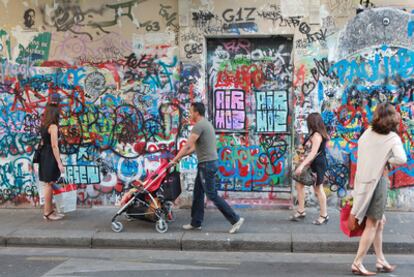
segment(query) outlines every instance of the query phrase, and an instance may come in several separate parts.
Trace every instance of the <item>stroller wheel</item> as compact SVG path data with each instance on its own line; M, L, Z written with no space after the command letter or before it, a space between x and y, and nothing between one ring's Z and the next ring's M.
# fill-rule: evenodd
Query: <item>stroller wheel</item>
M113 231L118 233L122 231L123 229L123 224L121 222L115 221L111 223L111 227Z
M165 233L168 229L168 225L166 221L162 219L161 219L157 221L155 225L156 231L160 233Z

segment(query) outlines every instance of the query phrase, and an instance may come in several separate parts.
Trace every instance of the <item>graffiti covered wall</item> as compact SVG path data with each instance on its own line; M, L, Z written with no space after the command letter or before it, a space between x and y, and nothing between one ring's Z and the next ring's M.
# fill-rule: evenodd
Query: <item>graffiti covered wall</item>
M41 116L49 97L53 92L61 95L60 146L68 180L79 186L79 203L88 205L115 204L133 179L145 177L147 171L156 168L161 160L171 156L187 127L184 118L184 109L190 98L180 96L180 67L177 44L178 18L176 1L155 1L134 0L130 1L96 1L35 1L18 4L17 1L3 3L11 18L3 17L5 23L1 32L1 117L0 137L1 165L0 202L6 204L36 203L37 197L37 175L30 163L34 148L39 140L39 128Z
M38 132L43 109L52 93L60 93L62 110L60 144L68 179L79 186L79 205L115 205L134 178L142 179L164 159L169 159L183 144L191 129L188 118L189 103L202 100L208 107L208 117L216 127L220 169L216 183L231 203L246 206L263 206L290 199L292 188L290 176L293 164L298 158L297 150L307 132L305 118L312 111L321 111L330 135L326 188L331 204L336 205L338 198L345 196L352 187L357 139L369 123L376 105L383 101L391 101L402 114L401 133L409 160L408 165L396 169L389 175L393 185L389 195L389 207L400 209L413 209L412 138L412 102L414 34L414 4L409 1L393 1L391 9L389 1L283 0L268 1L258 0L223 1L185 0L121 0L115 1L55 0L0 1L2 11L0 38L1 79L0 92L0 201L1 206L33 206L38 200L36 169L30 164L33 151L39 140ZM183 207L190 203L197 162L192 155L179 164L184 192L177 203Z

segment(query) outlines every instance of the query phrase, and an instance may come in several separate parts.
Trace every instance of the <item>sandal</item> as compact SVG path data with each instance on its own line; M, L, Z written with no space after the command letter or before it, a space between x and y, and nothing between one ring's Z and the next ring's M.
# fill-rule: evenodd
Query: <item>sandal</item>
M298 210L297 209L295 214L291 215L289 219L292 221L297 221L301 220L305 218L306 214L305 210L304 210L301 212Z
M55 221L60 220L64 217L60 216L59 216L55 214L54 213L53 209L49 214L45 215L44 213L43 218L47 221Z
M371 272L364 268L362 264L358 266L357 264L353 263L351 267L352 272L354 275L367 276L375 276L376 274L375 272Z
M376 263L376 266L377 272L387 273L391 273L392 272L396 269L396 265L389 265L386 261L385 263L378 260Z
M327 224L329 220L329 216L328 215L324 216L320 215L318 219L314 220L312 223L315 225L318 225ZM319 219L321 218L324 220L320 221Z

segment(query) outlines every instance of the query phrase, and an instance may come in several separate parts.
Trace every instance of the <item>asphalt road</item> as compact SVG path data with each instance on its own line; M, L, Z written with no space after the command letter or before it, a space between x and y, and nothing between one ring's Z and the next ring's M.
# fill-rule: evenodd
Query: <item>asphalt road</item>
M40 248L8 248L0 248L0 277L7 277L52 277L97 276L101 277L154 276L174 276L178 277L193 276L291 276L351 276L350 265L354 255L344 254L319 254L246 252L199 252L139 250L82 249ZM388 257L389 261L398 265L397 271L392 274L380 274L380 276L413 276L414 266L414 255L393 255ZM375 260L373 256L369 256L366 261L366 266L373 271Z

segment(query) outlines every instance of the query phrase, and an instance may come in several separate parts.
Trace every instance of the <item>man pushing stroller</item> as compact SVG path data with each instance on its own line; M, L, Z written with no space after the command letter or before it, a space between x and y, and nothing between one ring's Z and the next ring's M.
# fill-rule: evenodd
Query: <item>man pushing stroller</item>
M191 223L183 226L184 230L200 229L204 218L204 193L214 204L232 225L229 231L232 234L237 232L244 222L244 218L240 217L217 193L215 178L218 168L218 158L216 144L216 137L214 128L210 122L205 118L205 107L203 103L197 102L191 104L190 111L190 117L193 123L195 123L187 142L172 161L173 165L177 163L184 157L191 154L195 151L197 156L198 162L197 174L193 192L193 199L191 211Z

